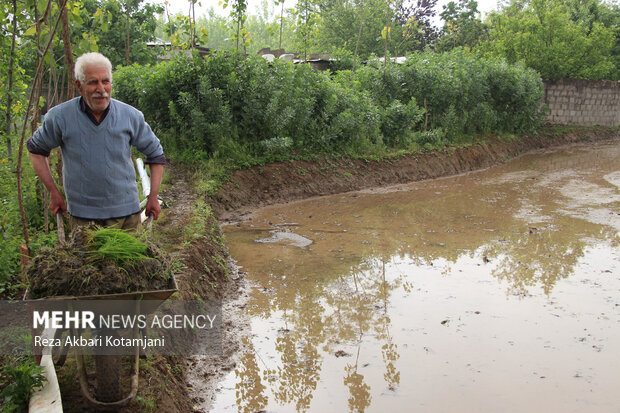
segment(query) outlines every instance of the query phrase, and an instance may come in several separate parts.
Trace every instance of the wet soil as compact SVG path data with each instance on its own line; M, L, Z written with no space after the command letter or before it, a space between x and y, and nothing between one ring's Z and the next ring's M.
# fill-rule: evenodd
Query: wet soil
M251 220L254 212L267 205L290 202L320 195L340 193L352 190L377 187L456 174L487 167L500 163L534 149L544 148L579 142L593 142L619 138L618 130L606 128L579 128L572 130L550 127L538 136L530 136L512 140L488 139L486 143L444 151L433 151L399 159L394 159L383 162L339 159L280 163L235 172L230 180L211 202L218 215L219 221L223 223ZM191 360L187 377L196 411L205 412L212 409L221 388L221 381L254 360L254 348L248 336L251 323L247 310L251 292L244 277L245 273L239 270L239 278L223 293L224 313L228 349L235 352L222 359L204 358ZM268 229L290 234L295 222L278 222L256 224L254 230ZM252 403L254 396L258 397L259 387L240 397L249 399L244 404ZM245 375L248 384L257 383L258 377L247 377L249 370ZM265 240L279 235L272 232L264 231ZM274 290L267 287L266 294L273 294ZM291 242L305 243L304 239L296 239ZM254 326L253 331L260 331L262 326ZM351 380L355 381L358 376L352 373ZM286 280L279 280L282 286L286 285ZM254 256L253 260L261 260L261 256ZM285 329L277 335L287 335Z

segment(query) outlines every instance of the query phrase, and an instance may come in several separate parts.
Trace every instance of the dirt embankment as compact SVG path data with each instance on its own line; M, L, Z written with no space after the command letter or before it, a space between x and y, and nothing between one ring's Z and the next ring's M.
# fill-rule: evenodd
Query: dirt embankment
M214 208L218 211L220 220L227 221L243 220L254 210L267 205L375 187L387 186L463 173L489 167L515 157L532 150L573 143L605 140L620 137L619 130L610 128L577 128L567 132L565 127L547 127L538 135L523 136L509 140L490 137L483 142L439 151L434 150L382 161L372 161L360 159L321 159L314 161L296 161L277 163L234 172L232 178L212 200Z

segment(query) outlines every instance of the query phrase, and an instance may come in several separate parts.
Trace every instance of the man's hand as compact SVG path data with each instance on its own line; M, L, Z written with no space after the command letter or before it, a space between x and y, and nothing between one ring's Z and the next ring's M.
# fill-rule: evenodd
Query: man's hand
M157 197L163 174L163 169L164 169L162 164L149 164L150 174L150 184L151 190L147 202L145 209L145 213L147 217L152 213L156 221L161 210L161 208Z
M60 210L62 212L66 212L67 208L66 203L63 196L59 193L61 192L56 191L55 193L51 193L49 208L52 212L52 216L56 216L58 211Z
M157 196L152 196L151 194L148 198L145 209L145 215L148 217L152 212L154 219L156 221L161 210Z

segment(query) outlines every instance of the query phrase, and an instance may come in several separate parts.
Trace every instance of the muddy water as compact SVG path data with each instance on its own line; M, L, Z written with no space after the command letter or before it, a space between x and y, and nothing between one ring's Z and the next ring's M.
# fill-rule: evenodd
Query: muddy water
M298 411L341 412L345 411L520 412L542 411L619 412L620 406L620 143L590 147L578 146L525 156L490 170L444 179L315 199L263 209L249 222L225 228L230 251L254 286L245 309L251 319L251 332L235 369L219 386L212 411Z

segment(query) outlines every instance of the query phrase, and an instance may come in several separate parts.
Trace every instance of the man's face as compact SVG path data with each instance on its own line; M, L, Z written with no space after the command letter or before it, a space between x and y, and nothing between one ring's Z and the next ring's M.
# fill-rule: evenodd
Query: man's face
M111 79L111 75L105 66L88 66L84 67L85 79L83 83L76 79L76 84L81 95L91 110L96 115L100 115L105 111L109 104L111 95L111 88L112 84Z

